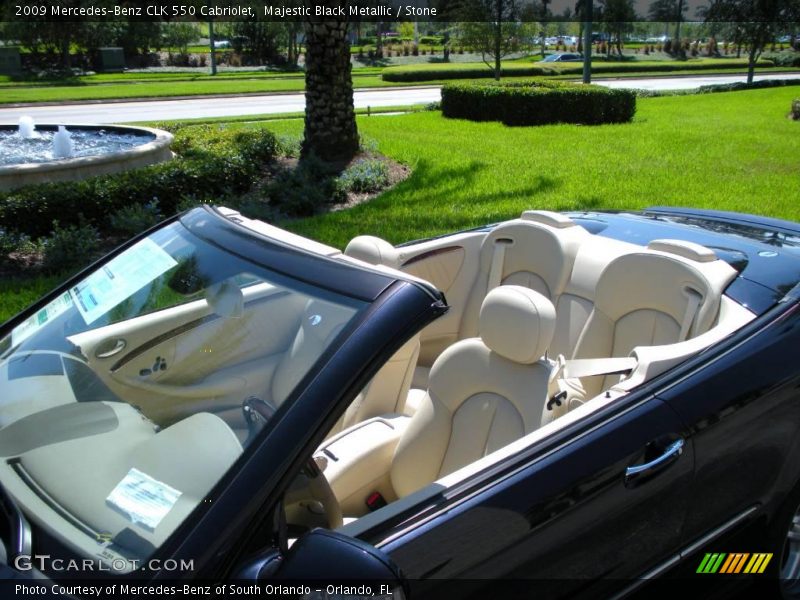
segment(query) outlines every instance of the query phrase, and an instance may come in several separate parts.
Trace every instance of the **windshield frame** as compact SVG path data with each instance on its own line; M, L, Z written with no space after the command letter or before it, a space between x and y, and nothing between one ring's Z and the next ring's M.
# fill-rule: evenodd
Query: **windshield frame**
M367 302L363 311L339 334L337 343L327 349L284 402L285 410L279 411L274 422L262 430L261 441L271 436L286 412L291 411L298 399L314 386L333 357L347 352L342 350L356 330L373 327L368 322L378 305L392 297L395 304L402 295L395 292L399 287L417 297L415 311L427 313L426 319L412 326L406 321L392 323L392 328L402 326L402 336L378 337L372 345L362 343L361 358L354 361L345 359L354 371L337 373L334 378L345 377L346 384L327 395L328 408L346 396L354 396L360 388L354 387L367 382L364 374L374 372L390 354L388 349L397 347L420 328L442 312L429 311L436 302L435 294L426 286L396 278L360 265L313 253L301 247L290 245L233 222L214 209L205 207L169 219L133 238L91 265L68 279L34 304L0 326L0 336L10 335L13 328L74 285L141 240L179 220L192 234L221 249L265 268L338 294ZM170 557L174 548L183 545L186 536L195 530L211 507L204 504L196 507L185 520L149 558ZM250 462L258 442L252 450L248 448L211 491L211 497L219 498L238 481L242 463ZM57 540L47 538L45 545L63 556L72 555L70 551ZM115 574L115 580L143 577L139 572L125 575ZM47 534L37 526L33 533ZM147 577L164 576L149 573Z

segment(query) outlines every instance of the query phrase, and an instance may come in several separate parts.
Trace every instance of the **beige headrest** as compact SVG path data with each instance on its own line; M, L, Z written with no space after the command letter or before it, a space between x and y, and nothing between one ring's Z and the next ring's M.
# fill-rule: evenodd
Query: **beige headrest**
M398 267L399 258L397 250L388 242L380 238L374 236L362 235L354 238L350 241L345 249L344 254L371 264L378 265L384 265L392 267Z
M563 214L551 211L539 210L526 210L521 215L521 219L527 221L539 223L560 229L576 226L576 223L571 219Z
M304 315L305 322L301 325L303 330L308 335L324 343L328 342L332 337L340 332L342 328L350 319L355 312L352 308L315 299L310 299L307 304Z
M544 355L552 340L555 328L556 316L554 307L551 301L536 291L521 286L503 285L494 289L487 294L482 304L479 319L479 332L484 344L496 353L517 363L528 364L536 362Z
M713 250L699 244L683 240L663 239L658 239L650 242L647 247L652 250L671 253L698 262L710 262L718 259Z

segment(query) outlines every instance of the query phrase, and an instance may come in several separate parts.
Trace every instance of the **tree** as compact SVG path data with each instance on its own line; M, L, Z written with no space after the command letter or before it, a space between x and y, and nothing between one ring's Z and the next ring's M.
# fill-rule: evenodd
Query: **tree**
M771 43L787 22L795 21L800 13L800 2L796 0L712 0L711 4L701 11L706 23L727 22L733 24L734 41L748 46L748 60L747 83L753 82L755 66L766 45Z
M685 0L656 0L649 6L649 16L652 20L660 22L675 22L674 44L672 46L677 49L678 53L682 54L681 33L681 25L684 19L684 14L688 7Z
M301 149L301 159L313 154L329 162L345 162L358 152L359 140L354 109L347 16L338 20L307 20L305 24L306 68L305 72L306 90L306 102L304 136ZM323 0L320 5L334 9L341 6L347 15L346 0Z
M495 79L499 81L501 73L501 62L503 58L525 46L525 39L531 28L519 20L517 0L466 0L461 6L460 12L461 26L461 43L480 53L483 61L493 70Z
M632 30L632 23L637 17L632 0L599 0L598 4L600 8L602 17L605 23L606 29L611 38L607 46L608 50L607 54L610 55L611 51L611 42L616 38L617 53L622 57L622 39L624 34Z

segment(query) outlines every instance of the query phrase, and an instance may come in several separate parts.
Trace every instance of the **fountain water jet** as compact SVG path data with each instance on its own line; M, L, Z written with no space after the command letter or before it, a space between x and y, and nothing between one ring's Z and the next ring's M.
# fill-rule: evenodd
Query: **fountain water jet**
M23 116L19 118L18 125L18 133L22 138L27 139L33 138L36 134L35 129L35 124L33 118L29 116Z
M74 144L71 138L71 134L67 130L65 126L58 126L58 130L53 137L52 148L53 157L56 159L70 158L74 152Z

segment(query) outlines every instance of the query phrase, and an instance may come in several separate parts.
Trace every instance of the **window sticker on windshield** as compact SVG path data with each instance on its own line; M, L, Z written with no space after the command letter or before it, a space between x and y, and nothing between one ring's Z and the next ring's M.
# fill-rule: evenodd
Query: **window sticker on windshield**
M155 479L135 468L131 468L125 477L119 482L106 499L106 504L111 508L122 514L134 524L139 525L152 533L175 504L182 493L166 484Z
M109 262L70 290L73 299L87 326L177 264L176 260L149 238L145 238Z
M65 292L12 330L12 346L16 346L29 337L34 334L45 325L50 322L69 309L73 304L69 292Z

